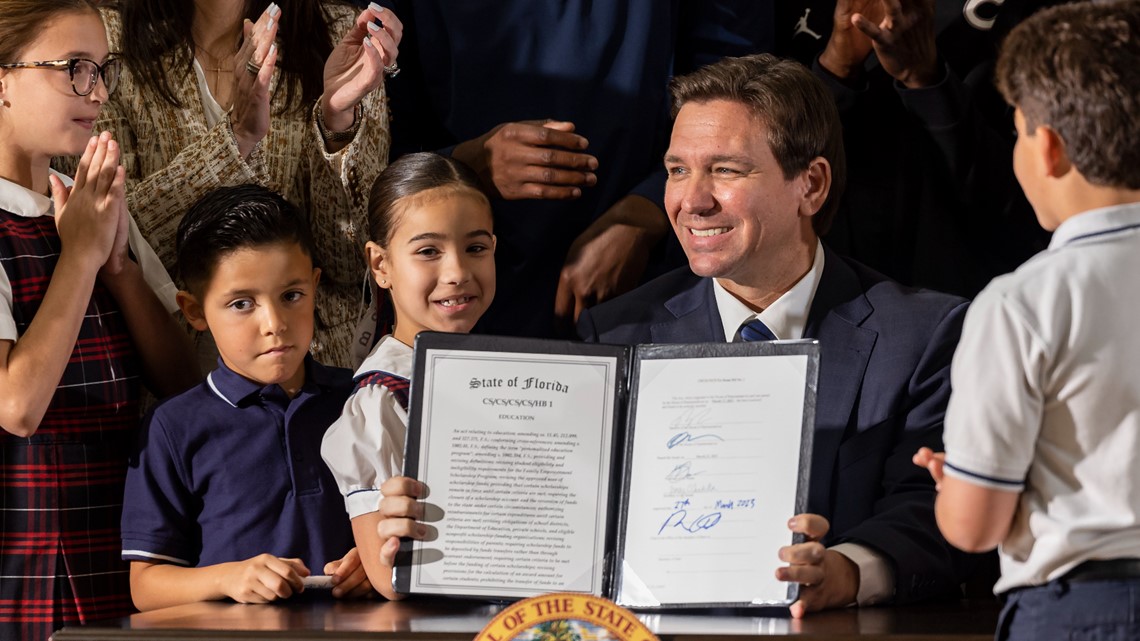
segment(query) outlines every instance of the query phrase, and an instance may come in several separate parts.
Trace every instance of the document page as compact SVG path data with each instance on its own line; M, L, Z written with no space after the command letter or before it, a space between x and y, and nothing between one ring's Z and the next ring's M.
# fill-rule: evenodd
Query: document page
M600 594L603 588L606 532L610 491L615 395L621 373L615 357L432 349L427 353L418 452L418 478L429 487L425 503L429 524L437 534L427 541L413 543L410 592L476 596L523 597L555 591L576 591Z
M778 549L793 542L786 523L795 512L804 417L808 356L802 354L735 357L642 359L638 376L623 554L618 602L632 607L671 604L731 603L786 603L789 586L774 579Z

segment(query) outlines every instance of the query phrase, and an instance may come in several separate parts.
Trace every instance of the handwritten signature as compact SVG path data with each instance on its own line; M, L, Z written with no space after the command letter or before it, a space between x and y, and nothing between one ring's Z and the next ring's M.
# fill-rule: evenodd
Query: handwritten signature
M711 439L718 441L723 441L724 439L718 435L714 434L694 435L689 432L685 431L676 434L668 440L667 445L669 449L679 446Z
M720 521L722 516L720 512L715 512L707 514L701 515L687 522L686 521L688 514L687 510L683 509L679 509L670 514L660 528L658 534L662 534L667 528L680 528L684 531L690 533L695 533L715 527Z
M704 419L712 412L710 407L705 409L687 409L680 414L670 423L670 427L696 427L705 426Z
M745 499L738 499L734 500L730 499L724 500L718 498L715 502L715 508L719 510L747 509L756 507L756 498L747 498Z
M694 479L703 472L692 472L692 461L687 461L677 465L664 477L668 481L681 481Z

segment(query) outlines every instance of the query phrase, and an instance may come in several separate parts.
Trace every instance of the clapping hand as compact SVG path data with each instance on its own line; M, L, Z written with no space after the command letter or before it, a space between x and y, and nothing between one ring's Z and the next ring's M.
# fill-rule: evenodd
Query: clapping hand
M329 56L324 69L324 92L321 98L322 123L329 131L344 131L352 128L355 108L367 94L378 88L383 81L386 69L395 69L399 43L402 37L403 25L392 11L373 3L360 13L353 26L343 37Z
M53 175L49 177L55 213L55 221L63 250L81 257L94 269L101 268L118 254L125 254L126 241L125 172L119 163L120 149L109 132L104 132L90 139L78 164L73 187L68 189L59 178Z
M277 57L275 41L282 10L272 2L259 17L256 23L246 20L243 26L243 42L235 59L232 109L230 113L231 126L242 158L247 158L256 146L267 135L270 124L270 97L269 87Z

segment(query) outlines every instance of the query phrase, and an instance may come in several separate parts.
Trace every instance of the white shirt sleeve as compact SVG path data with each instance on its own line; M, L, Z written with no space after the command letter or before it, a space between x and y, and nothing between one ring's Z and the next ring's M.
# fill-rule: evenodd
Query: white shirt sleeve
M856 597L856 604L860 606L872 605L888 601L895 595L895 578L890 564L885 557L872 549L857 543L846 542L838 544L830 548L846 557L858 566L860 574L860 579Z
M402 474L407 415L389 391L381 385L371 385L357 391L346 403L340 417L327 431L322 441L321 454L332 473L345 500L346 510L351 518L377 511L381 497L379 487L386 479Z
M18 332L14 317L12 310L13 306L11 285L6 273L6 269L0 268L0 340L10 340L15 341L18 337Z
M129 222L128 242L143 275L144 279L169 313L174 314L179 311L176 299L177 288L156 253L142 235L133 217L128 214Z
M978 485L1017 493L1023 489L1025 477L1033 458L1042 417L1044 392L1041 388L1040 373L1046 370L1051 359L1048 348L1017 301L992 285L977 298L968 311L951 370L953 392L947 408L944 431L946 474Z

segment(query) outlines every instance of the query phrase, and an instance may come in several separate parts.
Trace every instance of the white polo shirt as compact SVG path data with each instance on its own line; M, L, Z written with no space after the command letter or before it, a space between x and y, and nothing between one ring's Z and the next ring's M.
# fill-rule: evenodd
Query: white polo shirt
M995 279L970 306L952 367L953 392L945 419L946 474L978 485L1021 493L1010 532L1000 548L1002 574L994 592L1049 582L1086 560L1140 557L1140 203L1088 211L1066 221L1055 231L1049 248L1011 274Z
M142 236L132 216L129 221L129 246L137 261L145 280L170 314L176 313L178 308L175 296L177 289L155 253ZM36 193L8 180L0 178L0 209L19 216L29 218L54 215L53 201L47 196ZM17 340L18 334L12 311L12 292L6 269L0 268L0 340ZM72 186L72 179L52 170L53 174L60 178L66 186Z

